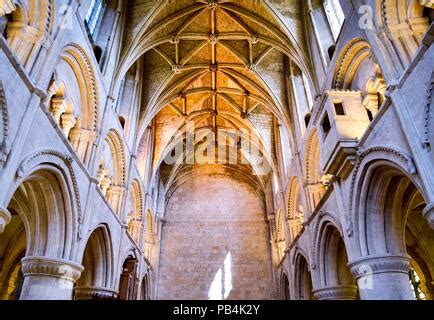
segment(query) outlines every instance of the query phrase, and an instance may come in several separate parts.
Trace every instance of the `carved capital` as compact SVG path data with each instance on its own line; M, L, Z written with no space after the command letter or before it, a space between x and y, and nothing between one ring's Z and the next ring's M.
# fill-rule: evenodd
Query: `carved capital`
M9 211L5 208L0 208L0 233L1 235L4 231L7 224L8 225L11 220L11 215Z
M349 265L353 274L356 279L366 276L374 274L383 273L401 273L408 274L410 267L410 257L407 255L393 255L389 255L377 256L370 256L359 259L350 263Z
M342 285L340 286L326 287L316 290L313 292L316 299L321 300L355 300L357 296L358 289L357 286L353 285Z
M21 260L22 266L22 271L24 276L49 276L54 277L73 282L77 281L80 277L81 273L84 269L81 265L73 262L60 259L49 258L45 257L26 257Z

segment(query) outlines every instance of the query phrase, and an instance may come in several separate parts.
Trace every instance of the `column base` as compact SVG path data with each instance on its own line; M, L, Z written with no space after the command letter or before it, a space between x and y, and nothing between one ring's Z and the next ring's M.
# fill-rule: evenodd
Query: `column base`
M99 287L78 287L74 289L75 293L74 296L75 300L113 300L117 298L118 294L118 292L110 289Z

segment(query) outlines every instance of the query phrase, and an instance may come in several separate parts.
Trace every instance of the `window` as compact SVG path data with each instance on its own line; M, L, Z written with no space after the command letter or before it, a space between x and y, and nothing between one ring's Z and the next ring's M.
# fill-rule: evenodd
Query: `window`
M97 33L98 27L100 23L105 7L103 0L92 0L89 9L88 13L85 19L86 25L88 29L90 36L94 39Z
M334 103L335 111L337 116L341 116L345 115L345 110L342 102L336 102Z
M331 126L328 114L326 113L321 124L323 132L324 139L326 138L331 129Z
M324 7L335 42L337 40L341 31L345 18L345 16L341 6L339 2L339 0L325 0L324 3Z

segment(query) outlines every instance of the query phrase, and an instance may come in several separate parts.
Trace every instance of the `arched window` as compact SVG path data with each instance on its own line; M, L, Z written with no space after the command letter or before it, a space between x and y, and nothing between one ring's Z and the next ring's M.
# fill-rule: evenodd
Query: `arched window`
M345 16L341 6L339 2L339 0L325 0L323 3L324 7L331 30L335 41L337 40L341 31L345 18Z
M95 39L101 19L103 15L105 7L105 4L103 0L92 0L86 17L85 20L88 31L93 40L94 39Z

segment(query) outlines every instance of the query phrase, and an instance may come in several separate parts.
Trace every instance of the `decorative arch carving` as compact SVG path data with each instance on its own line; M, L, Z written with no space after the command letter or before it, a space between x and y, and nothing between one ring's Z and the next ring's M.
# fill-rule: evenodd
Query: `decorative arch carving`
M130 191L131 195L131 210L128 214L127 222L129 227L129 231L134 240L139 243L142 228L143 220L143 193L140 182L136 179L132 182Z
M122 209L123 196L126 188L126 174L127 170L126 163L126 154L123 140L118 131L111 129L107 135L102 146L101 154L102 153L97 176L98 176L99 185L104 196L106 196L108 202L115 213L120 214ZM104 150L105 146L109 150Z
M368 57L371 53L371 48L369 44L365 39L361 38L357 38L352 40L346 45L341 54L336 64L336 71L335 69L333 84L335 89L349 89L353 80L355 73L362 61Z
M423 12L425 6L433 10L432 3L419 0L402 1L398 0L375 0L376 12L377 12L376 23L380 30L385 34L380 38L391 50L396 52L402 63L402 67L406 67L410 62L422 42L423 37L429 26L428 19L424 17Z
M60 57L60 61L65 63L70 69L75 77L75 81L79 91L78 101L74 101L68 96L69 91L73 91L65 79L59 79L61 75L55 71L52 77L48 90L48 107L53 116L85 165L89 164L92 147L97 135L97 130L99 118L99 113L98 90L94 71L89 58L83 49L77 44L71 43L64 47Z
M72 185L70 192L72 206L76 206L76 223L74 220L72 225L78 224L77 233L78 240L82 238L82 229L83 219L82 212L79 189L73 166L74 159L68 155L55 150L42 150L32 154L23 160L17 170L17 176L22 179L30 175L31 172L36 170L39 166L43 166L49 164L53 164L60 169L62 173L65 177Z
M318 134L316 129L313 129L309 135L306 144L306 149L304 159L304 176L309 197L309 201L312 212L316 207L323 196L325 192L325 188L321 181L321 176L319 167L320 155L320 146Z
M48 38L53 31L55 16L55 0L41 0L29 1L25 4L19 1L4 0L0 2L0 15L11 14L12 22L7 25L7 31L6 38L13 53L16 54L18 61L23 64L25 69L30 70L40 50L45 44Z
M10 151L9 130L9 117L7 104L4 90L2 82L0 81L0 114L2 122L1 128L0 143L0 162L6 162L7 158Z
M427 89L427 97L425 107L425 112L424 135L423 146L429 151L431 151L432 145L432 141L429 140L432 136L432 107L434 100L434 72L433 72L429 81L428 80Z
M292 242L300 232L302 230L304 221L304 213L303 208L301 204L301 199L300 187L299 182L297 177L293 177L289 183L288 194L287 219L288 226L290 235L290 242Z
M346 216L346 232L348 237L352 237L354 234L354 222L358 220L358 207L360 200L361 189L364 181L367 170L374 164L377 162L384 161L397 166L409 176L413 176L417 174L417 170L413 160L409 155L399 150L386 147L379 146L377 147L373 147L359 152L354 168L350 187L348 213Z

